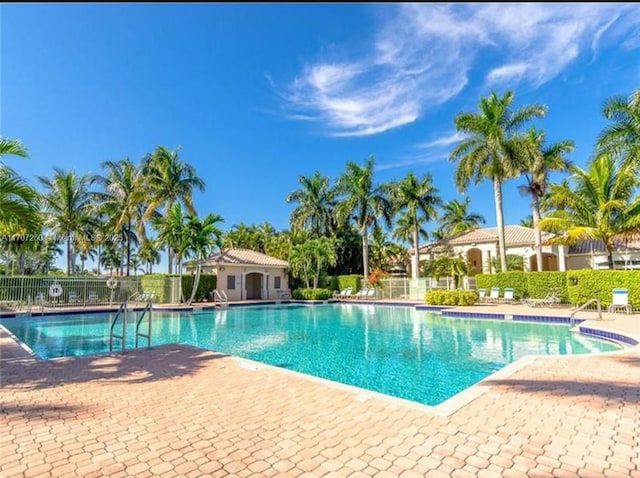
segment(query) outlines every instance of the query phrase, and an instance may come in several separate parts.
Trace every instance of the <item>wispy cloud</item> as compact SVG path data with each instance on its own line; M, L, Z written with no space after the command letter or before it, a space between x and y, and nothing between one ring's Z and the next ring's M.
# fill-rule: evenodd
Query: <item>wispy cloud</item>
M374 167L378 171L414 167L418 165L431 165L441 163L446 163L447 159L446 155L440 154L418 154L420 155L409 156L393 162L379 164Z
M590 50L594 54L601 46L621 45L627 48L638 48L639 42L624 37L640 27L640 4L409 4L382 6L390 11L372 39L370 51L354 59L335 61L321 59L307 64L282 94L289 115L324 125L326 134L337 136L361 136L379 133L416 121L430 109L451 99L460 93L468 83L468 72L472 69L483 72L487 85L527 83L536 87L549 81L560 73L584 51Z
M438 147L445 147L458 142L466 138L466 134L459 132L454 132L448 135L426 142L417 144L415 148L424 149Z

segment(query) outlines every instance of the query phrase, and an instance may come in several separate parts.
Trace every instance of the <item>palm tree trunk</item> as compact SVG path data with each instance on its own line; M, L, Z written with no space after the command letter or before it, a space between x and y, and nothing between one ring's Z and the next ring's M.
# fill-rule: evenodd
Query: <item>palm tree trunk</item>
M67 275L69 276L71 275L72 265L73 260L71 252L71 241L70 232L67 232L66 236L67 256Z
M411 269L412 279L418 279L419 275L419 229L417 221L414 216L413 225L413 229L412 233L413 237L413 242L414 254L412 257L412 262Z
M362 242L363 264L363 275L366 280L369 275L368 251L368 229L367 225L363 225Z
M537 271L543 271L544 269L543 265L542 250L541 251L542 243L542 234L541 230L538 225L540 218L539 200L538 196L534 194L532 200L532 211L534 230L534 246L536 255L537 267Z
M191 295L188 302L187 301L187 305L191 305L195 297L196 293L198 287L201 274L201 265L199 262L196 269L196 274L194 280Z
M101 245L102 244L98 243L97 252L97 273L99 277L101 274Z
M501 182L498 177L493 177L494 189L494 194L496 213L496 219L498 231L499 254L501 266L501 271L504 272L507 270L505 235L503 212L503 204L502 197Z
M131 218L128 223L127 236L127 274L126 272L127 277L130 276L130 268L131 246Z

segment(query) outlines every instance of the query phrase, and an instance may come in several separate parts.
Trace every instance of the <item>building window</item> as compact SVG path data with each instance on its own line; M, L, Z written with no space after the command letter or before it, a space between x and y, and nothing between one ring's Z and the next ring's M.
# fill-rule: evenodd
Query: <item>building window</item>
M275 276L274 279L274 289L280 289L281 287L281 277L279 276Z
M227 290L234 290L235 288L235 279L236 281L235 275L228 275L227 278Z

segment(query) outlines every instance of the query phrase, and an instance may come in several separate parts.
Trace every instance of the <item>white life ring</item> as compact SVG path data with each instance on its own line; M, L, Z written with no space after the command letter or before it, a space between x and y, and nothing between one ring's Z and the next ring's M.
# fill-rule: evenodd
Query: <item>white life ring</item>
M117 280L113 279L115 278L110 278L106 283L107 287L112 290L116 288L118 284Z
M58 297L62 294L63 290L60 284L55 283L50 286L49 291L49 295L52 297Z

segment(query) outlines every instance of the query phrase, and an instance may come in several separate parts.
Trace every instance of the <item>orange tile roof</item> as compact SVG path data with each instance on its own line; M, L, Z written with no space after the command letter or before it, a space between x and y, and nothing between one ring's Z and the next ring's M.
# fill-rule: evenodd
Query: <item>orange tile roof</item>
M288 267L288 262L256 251L245 249L227 249L219 253L214 253L207 258L207 263L213 263L237 265L250 265L271 266Z

